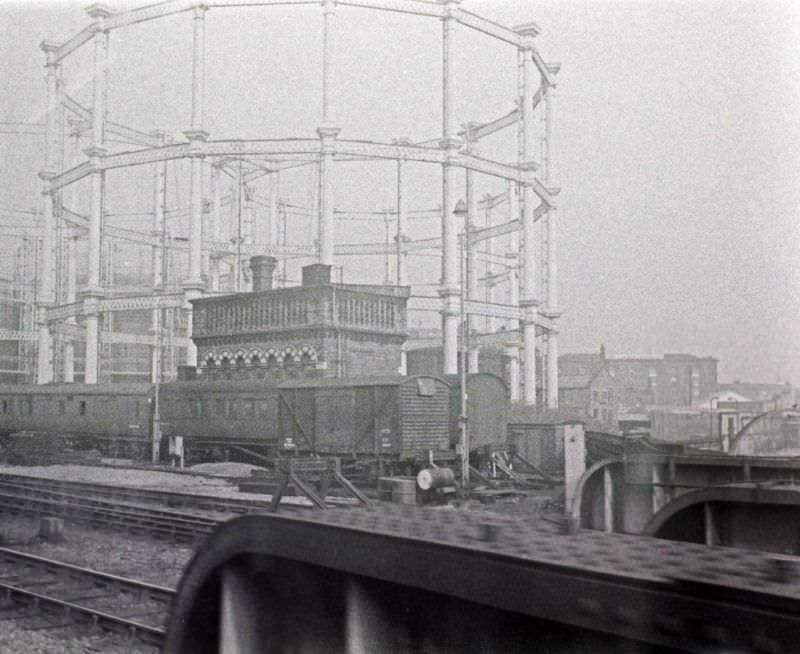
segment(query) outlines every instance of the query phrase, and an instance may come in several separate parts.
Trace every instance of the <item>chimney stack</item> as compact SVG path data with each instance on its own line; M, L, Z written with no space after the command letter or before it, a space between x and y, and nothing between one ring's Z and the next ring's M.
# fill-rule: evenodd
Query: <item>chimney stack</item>
M310 286L331 285L331 270L332 266L323 264L310 264L302 268L302 286Z
M261 255L250 258L250 266L253 274L252 281L253 292L259 292L273 289L273 282L274 272L278 262L275 257Z

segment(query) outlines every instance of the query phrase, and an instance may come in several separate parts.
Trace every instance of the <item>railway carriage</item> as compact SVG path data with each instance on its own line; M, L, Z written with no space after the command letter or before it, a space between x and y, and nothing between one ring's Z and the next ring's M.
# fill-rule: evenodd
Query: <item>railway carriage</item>
M277 418L278 396L276 385L262 380L246 381L197 381L173 382L160 386L159 397L163 433L168 436L183 436L184 446L196 458L220 456L224 450L246 449L252 455L273 456L277 451L279 439Z
M105 385L69 384L28 385L0 385L0 437L22 431L53 433L60 435L77 447L94 447L123 456L145 456L150 438L154 395L152 385L144 382Z
M450 392L448 382L432 376L408 377L396 376L335 379L300 379L273 385L266 381L178 382L163 385L160 390L160 409L164 434L183 437L185 446L194 456L221 454L225 450L269 459L281 454L314 454L359 459L367 458L391 461L403 461L423 457L428 450L447 450L450 443Z
M429 452L452 454L457 439L459 390L440 377L391 375L336 379L307 378L275 383L265 380L218 381L180 381L161 384L137 383L104 385L66 384L0 386L0 436L22 431L57 434L77 448L96 447L106 454L149 459L155 406L158 401L163 436L182 436L186 456L200 461L227 456L264 461L287 455L336 456L389 470L405 470L427 460ZM474 442L500 439L499 432L505 429L505 388L500 379L486 374L469 376L470 417Z

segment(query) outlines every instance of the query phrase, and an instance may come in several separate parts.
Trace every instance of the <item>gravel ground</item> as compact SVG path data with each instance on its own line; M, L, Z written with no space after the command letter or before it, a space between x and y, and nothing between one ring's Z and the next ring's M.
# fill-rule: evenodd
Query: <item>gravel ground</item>
M65 540L60 543L43 542L37 536L39 523L37 518L0 515L0 544L33 554L155 584L171 587L175 587L192 554L191 548L174 544L158 543L146 538L88 530L69 523L65 523ZM118 637L101 632L89 635L85 629L72 628L40 630L32 630L25 620L2 620L0 631L0 654L60 654L64 653L99 654L155 654L158 649L137 644L121 642ZM0 620L4 615L0 609ZM33 622L41 624L40 619Z
M0 466L0 474L5 473L60 480L95 483L105 483L138 488L173 491L183 493L214 495L225 497L255 497L263 499L263 495L241 493L230 483L223 478L191 474L184 474L164 471L132 469L128 468L75 465L69 464L45 466L16 466L4 464Z
M185 566L192 554L192 548L174 543L160 543L149 538L126 534L115 534L105 531L85 529L69 522L65 522L65 537L63 542L55 543L44 541L38 538L39 519L31 517L0 515L0 545L24 551L31 554L91 568L108 573L169 587L176 587Z
M105 634L82 636L72 629L37 631L27 630L20 621L10 620L3 623L3 628L0 632L0 653L5 654L158 654L158 648L120 642Z
M175 587L192 554L190 547L158 542L148 538L90 530L69 523L65 523L65 540L60 543L45 542L37 538L39 519L0 514L0 544L34 554L164 586ZM113 467L62 465L31 467L0 465L0 472L74 481L106 483L143 488L226 497L250 497L265 499L264 495L241 493L224 479L205 476ZM87 635L86 630L69 628L64 629L32 630L25 621L4 619L0 606L0 654L155 654L157 649L118 641L117 637L102 633ZM514 497L484 503L474 500L457 504L464 510L510 515L536 523L542 528L553 532L559 528L547 518L558 515L558 502L543 495ZM239 470L205 470L205 472L238 476Z

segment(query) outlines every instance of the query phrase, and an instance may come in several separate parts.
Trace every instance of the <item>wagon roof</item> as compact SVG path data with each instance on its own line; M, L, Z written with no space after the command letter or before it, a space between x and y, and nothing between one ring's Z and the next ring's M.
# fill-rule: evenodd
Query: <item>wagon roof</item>
M382 376L372 376L337 378L315 378L291 380L281 383L277 388L327 388L369 386L398 386L419 378L434 379L449 387L448 382L438 376L426 375L405 376L399 375L386 375Z
M160 387L162 394L199 392L206 393L219 391L220 392L257 391L276 388L279 384L274 380L219 380L198 379L194 380L174 381L164 384Z
M470 373L467 375L468 381L474 379L488 379L499 382L503 387L507 387L503 379L494 373L482 372L478 372L476 373ZM461 378L460 374L447 374L440 377L453 386L460 386L461 382Z
M68 395L146 395L152 391L153 385L146 382L131 382L127 383L105 384L100 385L75 383L63 384L4 384L0 385L0 396L5 395L55 395L59 396Z

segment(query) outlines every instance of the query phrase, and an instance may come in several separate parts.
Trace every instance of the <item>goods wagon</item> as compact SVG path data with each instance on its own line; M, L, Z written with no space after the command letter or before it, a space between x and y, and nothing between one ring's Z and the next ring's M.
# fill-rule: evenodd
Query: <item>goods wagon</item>
M282 445L294 447L297 451L324 454L348 454L355 458L368 456L404 460L424 457L428 450L447 450L450 445L450 389L446 381L432 376L403 377L397 376L315 380L299 380L279 385L279 415Z
M488 446L506 445L507 440L507 429L509 401L506 385L500 377L489 373L475 373L467 375L467 412L470 446L471 451ZM451 389L451 429L452 439L451 444L454 448L460 439L459 422L461 407L461 380L459 375L449 375L444 378L449 382Z
M153 385L145 383L102 385L74 384L0 385L0 436L22 431L51 433L60 435L77 447L95 447L123 455L144 456L148 446L152 421Z

